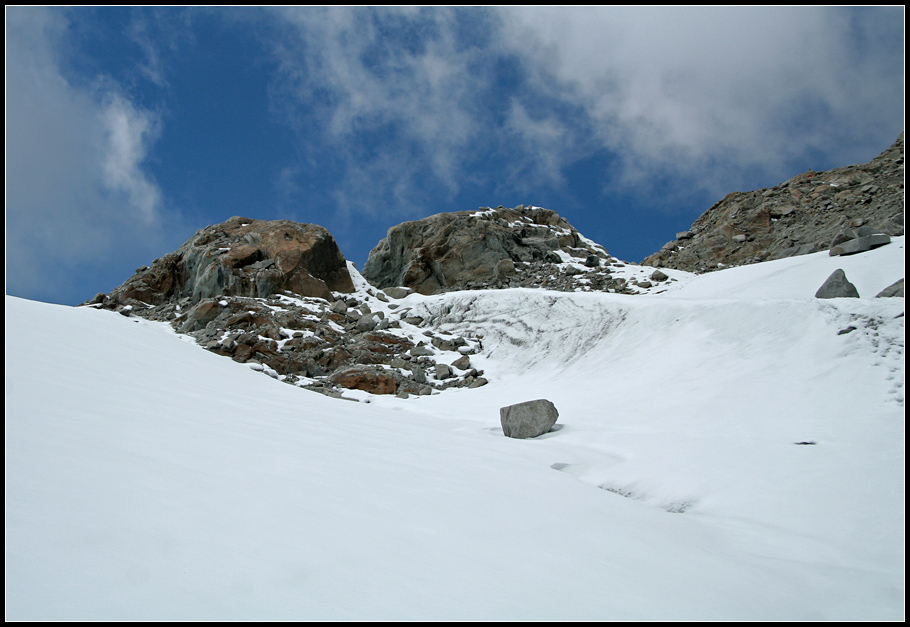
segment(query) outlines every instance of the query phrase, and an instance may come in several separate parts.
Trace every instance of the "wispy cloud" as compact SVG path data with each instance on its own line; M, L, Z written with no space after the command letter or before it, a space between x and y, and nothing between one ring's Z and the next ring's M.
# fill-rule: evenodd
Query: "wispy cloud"
M67 287L57 269L61 266L89 266L101 264L125 248L135 249L156 239L158 232L153 226L162 211L161 191L142 166L157 127L156 116L130 102L110 80L99 80L93 87L76 87L68 82L60 70L59 50L64 44L67 22L63 13L55 9L21 7L7 9L7 174L6 197L7 243L7 289L12 293L34 297L65 294Z
M280 79L275 90L276 106L292 119L321 120L319 129L301 128L302 133L310 139L315 133L331 142L335 157L347 160L353 178L362 175L365 168L388 190L401 189L401 179L416 169L456 194L463 168L484 125L479 100L490 87L483 88L477 72L482 66L479 49L464 45L457 36L458 12L448 9L324 9L304 8L281 11L280 16L292 26L292 32L275 47L281 63ZM349 178L345 185L349 202L359 182ZM372 193L374 200L378 189L374 183Z
M555 94L582 107L603 148L619 154L627 179L632 183L661 170L713 183L756 168L774 172L820 150L829 153L883 149L883 131L890 142L902 117L903 72L894 63L902 64L902 9L873 9L854 12L847 9L811 8L664 8L500 9L502 45L518 52L540 92Z
M573 163L597 150L611 154L612 169L604 174L604 185L630 189L656 177L719 194L759 175L773 178L818 165L820 154L836 164L861 152L870 159L901 131L903 81L903 8L858 9L813 7L699 8L511 8L496 9L292 9L277 13L293 33L275 45L282 68L275 95L287 114L320 114L320 128L306 128L307 142L317 136L335 139L335 156L346 159L357 176L363 176L365 161L373 182L349 181L346 187L367 186L375 194L401 185L399 181L382 174L419 169L454 193L475 171L478 153L508 155L508 171L534 175L557 186ZM503 82L501 67L512 63L519 69Z
M147 155L149 144L153 142L157 134L157 120L153 114L139 109L119 94L108 94L100 112L100 119L105 139L102 154L102 180L107 190L124 194L128 206L134 209L140 220L150 224L156 220L161 201L161 194L159 188L142 169L142 164Z

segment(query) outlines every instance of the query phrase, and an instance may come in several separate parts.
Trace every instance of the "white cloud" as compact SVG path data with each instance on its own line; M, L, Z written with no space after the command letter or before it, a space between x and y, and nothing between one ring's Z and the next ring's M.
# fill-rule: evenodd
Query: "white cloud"
M138 213L139 218L148 224L156 220L157 210L161 203L160 190L141 168L147 154L149 144L157 136L155 116L138 109L120 95L112 94L106 98L100 117L105 136L105 142L102 164L102 181L109 190L124 193L128 200L128 204Z
M894 60L903 56L902 49L889 49L900 24L888 25L880 13L821 8L613 8L505 8L498 10L503 22L502 45L519 53L536 81L536 88L583 106L603 147L619 154L632 181L663 169L710 179L711 167L725 176L753 168L773 170L814 150L843 151L861 149L882 151L900 130L903 86L901 68L895 73ZM872 30L857 46L857 29Z
M510 161L514 180L513 184L520 189L522 179L533 180L535 184L544 179L556 187L564 185L565 181L562 170L564 166L578 156L574 132L556 116L551 115L539 119L532 116L524 105L513 97L505 126L508 131L515 136L515 150Z
M7 124L6 153L7 289L12 293L33 297L58 297L69 287L60 269L104 264L128 247L132 252L155 241L159 234L156 224L162 210L160 189L142 167L157 127L155 116L131 103L110 80L98 80L94 87L79 88L68 82L61 71L58 55L68 24L62 11L44 8L19 7L7 9Z
M347 161L351 171L376 177L368 182L348 180L346 188L367 187L374 191L400 186L401 180L381 179L382 173L423 171L454 193L472 174L478 153L507 156L506 171L559 185L571 164L595 152L608 152L619 166L604 175L604 184L636 189L653 177L686 182L693 190L722 194L759 175L771 180L816 166L822 154L834 165L868 159L885 148L903 128L902 8L748 7L505 8L494 9L295 9L278 12L296 35L276 45L282 69L275 100L293 114L320 112L322 127L305 129L305 142L317 135L334 139L333 156ZM495 65L515 61L521 69L499 93ZM465 38L466 13L479 28ZM388 142L381 145L357 144L372 135Z

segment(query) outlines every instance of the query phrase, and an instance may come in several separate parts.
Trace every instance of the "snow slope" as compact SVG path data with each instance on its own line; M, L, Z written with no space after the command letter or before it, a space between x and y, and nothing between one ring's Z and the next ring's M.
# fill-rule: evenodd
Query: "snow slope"
M903 299L871 298L903 274L903 237L865 255L834 259L818 254L679 279L663 294L633 296L517 290L407 297L406 304L423 313L436 332L483 333L484 353L472 356L491 384L408 399L361 395L369 403L338 400L295 388L189 344L163 325L86 308L69 308L6 297L6 619L408 619L484 620L757 619L785 620L902 619L904 599L904 336ZM499 430L498 407L545 396L560 409L559 429L534 440L510 440ZM817 301L811 295L835 267L843 267L863 298Z

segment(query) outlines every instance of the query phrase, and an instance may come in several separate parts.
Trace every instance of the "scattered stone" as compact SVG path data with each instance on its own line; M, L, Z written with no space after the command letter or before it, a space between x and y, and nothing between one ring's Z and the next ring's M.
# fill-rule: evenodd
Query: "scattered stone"
M355 326L356 330L360 332L368 332L373 330L378 326L379 318L375 313L367 313L360 317Z
M659 270L655 270L649 277L651 281L660 282L667 281L669 277L666 274Z
M842 269L837 269L832 273L815 294L815 297L823 299L848 297L853 298L859 298L859 294L854 285L848 281L844 272Z
M461 370L468 370L472 367L468 355L464 355L452 362L452 366Z
M435 364L434 368L435 370L435 376L437 380L444 380L454 377L453 372L450 366L445 364Z
M387 296L394 299L403 299L413 291L409 288L395 286L391 286L383 289Z
M410 353L412 357L432 356L436 353L428 347L424 345L420 345L410 349Z
M500 416L502 429L505 436L513 438L524 439L536 437L549 431L556 422L559 414L553 403L545 399L540 399L516 404L500 408Z

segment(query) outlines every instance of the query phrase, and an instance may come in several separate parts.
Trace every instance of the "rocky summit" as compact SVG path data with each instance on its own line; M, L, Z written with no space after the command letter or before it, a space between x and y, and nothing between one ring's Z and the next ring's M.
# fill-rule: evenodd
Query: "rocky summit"
M270 221L233 217L225 222L200 230L176 251L155 260L151 267L141 266L132 277L108 294L98 294L91 303L118 306L174 305L185 299L187 303L194 304L204 299L228 296L264 297L287 291L300 295L333 300L332 291L353 293L353 285L343 256L331 234L321 226L281 220Z
M702 272L828 250L849 241L868 238L872 246L887 242L889 236L904 235L904 136L902 132L894 144L869 163L838 168L823 172L808 171L772 188L728 194L699 217L688 231L678 233L676 237L642 262L646 265ZM847 252L859 252L864 242L855 242L842 247Z
M520 205L514 208L499 207L439 214L394 226L371 252L363 270L363 277L379 288L402 286L426 295L455 290L515 287L541 287L561 291L573 291L579 288L626 293L628 280L612 276L611 265L624 266L600 245L584 237L564 218L554 211L534 206Z

